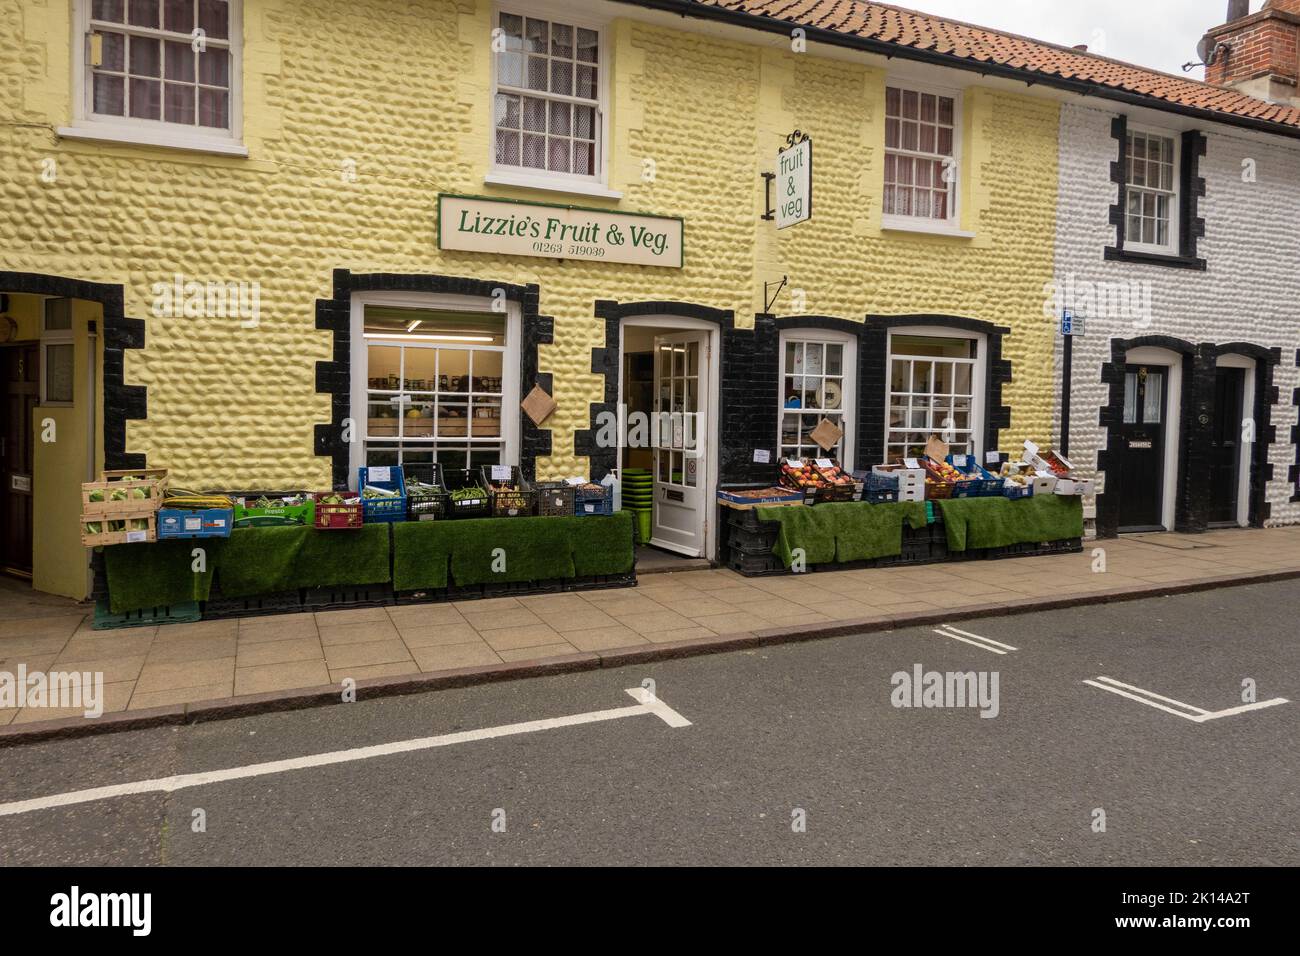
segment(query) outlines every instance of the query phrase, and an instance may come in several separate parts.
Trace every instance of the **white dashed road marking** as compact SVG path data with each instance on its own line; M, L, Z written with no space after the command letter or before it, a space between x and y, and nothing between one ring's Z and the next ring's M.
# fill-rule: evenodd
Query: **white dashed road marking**
M947 625L942 625L940 629L933 629L933 632L945 637L972 645L999 655L1004 655L1009 652L1019 650L1015 647L986 637L978 635Z
M1287 698L1275 698L1265 701L1247 704L1212 712L1105 676L1100 676L1094 680L1083 680L1084 684L1127 698L1176 716L1198 723L1202 723L1246 712L1289 703Z
M671 727L680 728L692 725L688 720L643 688L637 687L625 691L639 703L624 707L435 736L412 739L219 770L171 776L50 795L32 799L0 804L0 817L150 792L169 792L216 783L345 763L377 757L420 751L469 742L593 723L648 714L657 716Z

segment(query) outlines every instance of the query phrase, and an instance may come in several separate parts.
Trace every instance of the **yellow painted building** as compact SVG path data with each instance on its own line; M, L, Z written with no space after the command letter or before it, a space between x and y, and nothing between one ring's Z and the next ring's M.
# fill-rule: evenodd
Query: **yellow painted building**
M541 479L657 461L598 447L598 406L684 396L703 417L706 441L664 464L660 492L687 511L661 529L667 547L711 554L713 486L762 481L779 456L807 449L807 408L846 427L839 453L864 468L935 427L925 408L957 418L955 443L979 454L1050 433L1053 325L1042 314L1043 287L1053 278L1059 102L1023 84L668 15L629 3L336 0L0 0L0 291L12 326L0 351L31 342L42 355L70 337L74 387L71 403L34 402L33 543L11 542L6 562L46 590L83 598L87 573L75 526L79 483L98 467L167 467L178 485L208 489L324 489L395 450L510 460ZM682 220L681 267L441 248L439 196L511 199L539 217L556 205ZM796 129L813 142L812 219L780 230L765 217L779 150ZM444 422L443 407L473 419L443 441L431 433L396 441L397 420ZM537 428L515 410L536 383L554 396L556 410ZM699 371L654 370L657 347L693 350ZM74 299L71 336L47 325L59 299ZM39 441L40 424L55 419L57 441ZM422 412L419 392L449 390Z

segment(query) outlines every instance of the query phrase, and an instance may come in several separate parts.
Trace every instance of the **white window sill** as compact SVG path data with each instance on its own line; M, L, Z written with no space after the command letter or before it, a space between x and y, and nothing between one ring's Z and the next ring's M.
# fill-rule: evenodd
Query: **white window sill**
M976 233L959 229L953 226L931 220L896 218L884 217L881 226L882 231L892 231L936 235L957 238L976 238Z
M87 124L70 127L58 127L55 134L63 138L131 145L156 147L219 155L245 157L249 155L247 147L233 140L213 139L193 136L180 132L150 130L106 124Z
M608 199L618 200L622 198L622 192L610 189L597 183L566 179L559 177L536 176L521 172L491 171L485 175L484 182L489 185L508 186Z

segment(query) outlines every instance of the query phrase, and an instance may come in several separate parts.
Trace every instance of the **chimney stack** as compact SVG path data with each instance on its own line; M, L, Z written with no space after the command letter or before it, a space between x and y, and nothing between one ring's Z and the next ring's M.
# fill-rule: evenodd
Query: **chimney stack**
M1204 38L1207 82L1275 103L1300 107L1300 0L1266 0L1262 10L1254 14L1249 14L1249 0L1229 0L1227 22L1208 31Z

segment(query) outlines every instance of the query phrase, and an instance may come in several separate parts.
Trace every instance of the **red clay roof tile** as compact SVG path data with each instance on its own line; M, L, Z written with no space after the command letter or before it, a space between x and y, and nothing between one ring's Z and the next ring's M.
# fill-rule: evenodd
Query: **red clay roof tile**
M1087 82L1180 106L1259 120L1291 128L1300 128L1300 109L1275 104L1228 89L1126 63L1090 53L868 0L687 0L696 5L827 29L835 32L941 54L952 58L1000 65L1030 74Z

